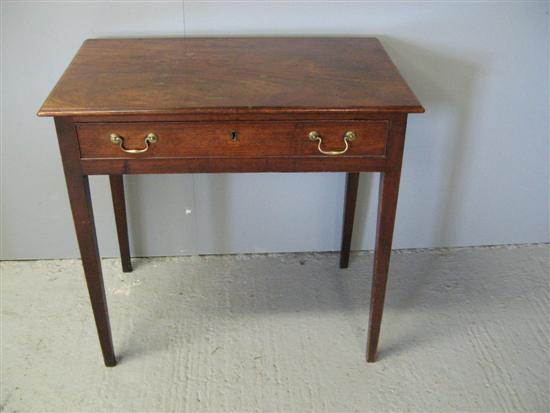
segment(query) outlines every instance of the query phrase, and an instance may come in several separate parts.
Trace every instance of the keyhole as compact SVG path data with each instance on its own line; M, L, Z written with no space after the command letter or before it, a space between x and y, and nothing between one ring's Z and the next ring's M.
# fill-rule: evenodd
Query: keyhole
M233 142L237 141L237 138L238 134L236 130L232 130L231 133L231 139Z

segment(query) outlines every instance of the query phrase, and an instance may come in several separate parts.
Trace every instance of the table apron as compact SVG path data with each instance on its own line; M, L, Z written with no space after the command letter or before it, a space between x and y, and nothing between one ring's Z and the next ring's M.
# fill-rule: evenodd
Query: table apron
M322 157L269 157L247 158L201 158L167 158L145 159L80 159L83 175L129 174L153 174L176 173L221 173L244 172L382 172L387 170L391 165L387 159L382 159L359 157L334 158Z

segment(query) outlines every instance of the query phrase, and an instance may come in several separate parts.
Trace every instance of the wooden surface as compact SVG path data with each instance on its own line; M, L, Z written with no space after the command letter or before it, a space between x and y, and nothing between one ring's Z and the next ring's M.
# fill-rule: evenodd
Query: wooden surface
M123 177L122 175L110 175L109 177L114 211L120 255L123 272L132 272L132 268L129 243L127 219Z
M395 124L392 131L393 137L389 156L395 159L394 166L380 174L377 220L372 282L368 332L367 345L367 362L375 362L381 326L389 268L398 197L406 124L406 118L402 122Z
M357 121L335 122L318 121L310 122L200 122L179 122L87 123L76 125L82 159L91 158L126 158L131 159L150 158L199 157L245 158L271 156L319 156L318 144L307 137L310 131L317 131L322 135L322 150L342 150L344 146L344 134L348 131L353 131L356 135L356 139L349 143L349 150L340 157L357 156L366 156L380 158L385 156L389 125L389 121ZM144 137L151 132L158 136L158 142L151 144L146 152L139 154L126 153L110 141L110 134L115 133L123 137L125 148L145 148Z
M116 363L105 296L87 175L108 174L110 178L123 270L131 271L129 244L122 174L146 173L279 172L347 172L340 267L348 267L359 172L381 172L380 192L368 339L367 361L374 362L379 339L395 218L408 112L423 112L422 108L376 39L359 38L347 39L250 38L246 39L166 39L90 40L85 43L39 112L43 116L54 116L78 241L105 364L112 367ZM144 137L153 132L159 138L142 153L128 153L110 141L111 133L123 136L125 149L145 149ZM344 134L352 130L356 136L345 153L327 154L322 152L345 150ZM321 149L307 135L312 131L319 132L323 140Z
M113 344L101 265L94 220L88 176L83 174L78 161L78 146L73 125L70 121L64 118L57 118L55 122L62 158L63 166L70 203L87 286L88 290L105 365L111 367L116 365L116 359Z
M203 112L226 113L230 112L259 113L310 111L422 112L423 108L402 78L376 38L194 38L160 39L92 39L85 42L38 113L41 116L85 116L155 114L179 114Z
M340 269L348 268L349 263L353 226L355 213L355 209L358 190L359 178L359 173L346 173L346 182L344 206L343 223L340 257Z

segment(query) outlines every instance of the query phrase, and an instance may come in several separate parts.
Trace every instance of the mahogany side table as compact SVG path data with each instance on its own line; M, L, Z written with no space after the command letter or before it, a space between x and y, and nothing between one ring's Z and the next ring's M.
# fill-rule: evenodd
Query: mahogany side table
M380 332L396 211L407 115L425 111L402 78L376 38L161 38L155 39L90 39L84 43L37 114L54 117L79 248L105 365L116 366L89 188L88 175L109 175L123 271L131 271L123 182L123 174L254 172L347 172L340 262L341 269L348 267L359 172L380 172L380 188L367 346L367 361L374 362Z

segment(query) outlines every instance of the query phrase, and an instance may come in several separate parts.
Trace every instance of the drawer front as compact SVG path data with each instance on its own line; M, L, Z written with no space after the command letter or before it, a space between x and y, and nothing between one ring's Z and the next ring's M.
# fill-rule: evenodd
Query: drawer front
M199 158L208 157L253 158L285 156L290 157L385 157L389 126L389 122L384 120L358 121L264 122L145 122L123 123L77 123L76 128L82 159L106 158L126 158L130 159L151 158Z

